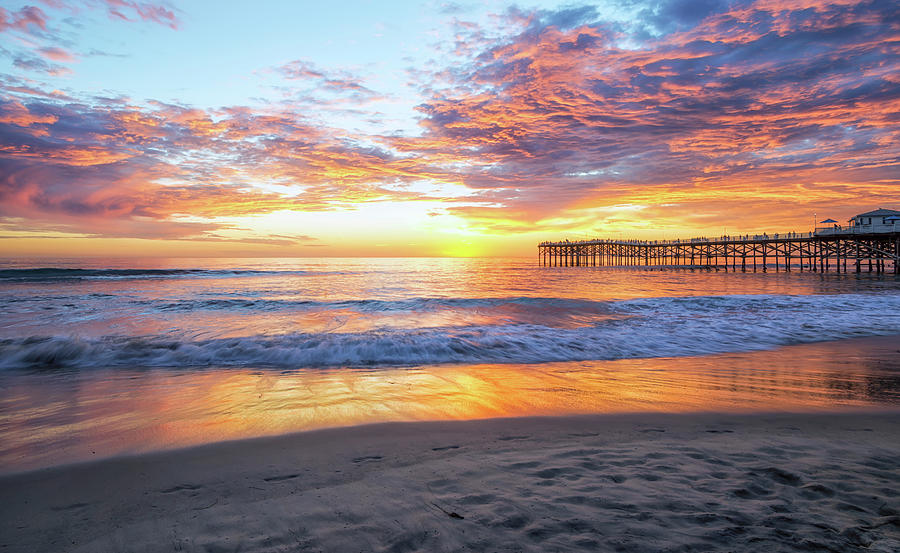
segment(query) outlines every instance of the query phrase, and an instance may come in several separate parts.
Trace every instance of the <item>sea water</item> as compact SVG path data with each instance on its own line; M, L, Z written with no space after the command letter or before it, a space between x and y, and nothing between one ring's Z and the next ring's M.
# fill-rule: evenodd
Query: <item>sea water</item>
M535 259L369 258L325 259L180 259L6 260L0 267L0 460L10 470L115 454L329 426L398 420L646 410L748 407L785 409L838 402L853 405L896 404L897 398L888 337L884 366L863 376L851 361L833 367L847 346L798 354L785 346L900 334L900 281L894 275L869 275L540 267ZM778 363L780 378L759 380L783 356L808 358ZM757 359L742 352L782 352ZM849 394L833 394L834 387L855 390ZM730 390L721 380L726 372L732 384Z

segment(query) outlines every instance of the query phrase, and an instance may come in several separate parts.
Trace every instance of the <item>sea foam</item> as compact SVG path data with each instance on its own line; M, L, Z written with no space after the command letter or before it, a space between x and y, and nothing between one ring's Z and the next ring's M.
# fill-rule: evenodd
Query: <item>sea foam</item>
M607 301L526 298L457 299L423 299L361 303L342 302L345 307L360 309L363 305L378 311L432 309L441 306L483 311L517 305L541 312L552 308L560 319L577 311L586 322L577 326L554 325L554 317L541 319L542 324L531 324L518 319L498 318L496 324L445 326L426 328L378 328L357 332L301 332L206 339L166 336L37 336L0 340L0 367L7 369L67 367L80 368L129 366L172 367L241 366L290 369L344 366L406 366L447 363L529 363L681 356L768 349L784 345L856 337L900 333L900 294L856 294L828 295L777 295L673 297ZM597 315L594 320L584 317L585 313ZM228 309L241 309L240 305L230 304Z

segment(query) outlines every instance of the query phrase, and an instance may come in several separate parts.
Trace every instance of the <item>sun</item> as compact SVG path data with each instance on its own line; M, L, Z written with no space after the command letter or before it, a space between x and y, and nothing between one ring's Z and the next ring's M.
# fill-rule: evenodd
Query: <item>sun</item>
M484 255L484 248L483 247L468 240L464 240L453 244L447 247L441 251L441 255L449 257L479 257Z

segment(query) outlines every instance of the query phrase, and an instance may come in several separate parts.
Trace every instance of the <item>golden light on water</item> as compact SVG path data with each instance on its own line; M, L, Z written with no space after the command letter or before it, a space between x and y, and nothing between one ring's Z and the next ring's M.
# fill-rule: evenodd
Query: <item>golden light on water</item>
M884 339L877 347L866 341L857 347L833 343L803 345L801 355L786 356L780 351L693 357L554 363L535 365L455 365L383 369L313 369L281 372L233 369L184 371L148 370L84 373L76 379L47 380L45 374L10 382L3 407L7 420L7 448L0 451L0 465L19 469L26 458L30 467L125 453L132 453L322 428L394 421L453 420L527 416L643 412L827 410L839 407L864 407L882 402L897 389L896 378L880 370L878 357L890 348Z

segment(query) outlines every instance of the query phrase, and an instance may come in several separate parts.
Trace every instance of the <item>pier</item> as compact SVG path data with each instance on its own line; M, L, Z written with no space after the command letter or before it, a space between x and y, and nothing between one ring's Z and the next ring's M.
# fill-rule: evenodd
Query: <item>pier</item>
M744 271L788 271L893 273L900 274L900 223L889 225L864 225L842 229L836 227L819 229L813 232L731 236L652 241L600 239L573 241L543 242L538 245L539 263L549 267L644 267Z

